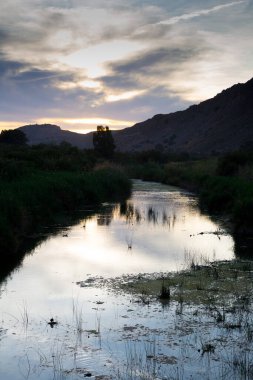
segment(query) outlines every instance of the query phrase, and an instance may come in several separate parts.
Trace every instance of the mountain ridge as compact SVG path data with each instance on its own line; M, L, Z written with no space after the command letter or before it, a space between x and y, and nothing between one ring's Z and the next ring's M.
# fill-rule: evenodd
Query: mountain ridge
M122 146L125 151L133 150L160 149L167 151L178 151L191 153L208 154L225 152L235 150L250 140L253 140L253 109L252 105L253 93L253 78L244 84L239 83L223 91L212 98L191 106L185 110L167 114L159 114L143 122L138 123L131 127L117 133L116 142L116 146Z
M28 145L45 144L59 144L63 142L67 142L79 148L92 148L92 133L82 134L66 130L62 130L59 126L52 124L31 124L23 126L17 128L22 131L26 134L28 141Z
M193 154L205 155L225 153L238 149L242 146L253 141L253 78L245 83L236 84L213 97L202 102L197 105L193 105L185 110L166 114L159 114L155 115L151 118L119 131L113 131L117 151L138 151L156 149L167 152L185 152ZM66 141L80 148L92 148L92 132L87 134L79 134L75 132L62 130L57 126L49 124L42 125L29 125L18 128L26 133L30 144L47 143L59 143Z

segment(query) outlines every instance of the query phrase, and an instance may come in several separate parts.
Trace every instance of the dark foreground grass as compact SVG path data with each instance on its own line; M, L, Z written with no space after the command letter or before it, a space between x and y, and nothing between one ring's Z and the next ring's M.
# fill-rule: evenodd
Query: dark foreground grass
M1 254L3 255L15 253L19 247L22 240L26 234L34 230L40 225L53 222L59 213L70 213L80 205L91 204L98 204L104 201L115 200L126 197L130 194L131 184L130 180L119 170L111 168L105 168L103 169L83 172L51 171L33 170L30 174L26 174L19 177L12 181L0 180L0 240Z

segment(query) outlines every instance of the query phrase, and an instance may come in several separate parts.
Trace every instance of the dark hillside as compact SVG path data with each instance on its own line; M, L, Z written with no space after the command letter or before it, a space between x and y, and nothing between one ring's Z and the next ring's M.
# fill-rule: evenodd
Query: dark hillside
M59 144L65 141L76 147L81 148L92 148L92 133L86 134L81 134L69 131L63 130L57 125L47 124L38 125L40 124L35 124L33 125L26 125L19 128L21 130L25 133L28 139L28 145L45 144Z
M213 98L190 107L186 110L173 113L156 115L152 118L119 132L114 134L118 150L127 151L137 151L157 148L155 149L170 151L181 151L198 154L208 154L233 151L239 148L246 143L253 142L253 79L244 84L238 84L220 93Z

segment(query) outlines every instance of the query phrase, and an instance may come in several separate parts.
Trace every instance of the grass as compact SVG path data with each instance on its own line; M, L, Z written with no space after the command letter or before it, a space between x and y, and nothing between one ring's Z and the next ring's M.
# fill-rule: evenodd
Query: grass
M19 246L23 236L42 224L51 223L56 219L58 213L72 213L77 206L88 204L99 204L104 201L115 200L128 196L130 192L130 182L124 174L124 173L116 169L105 168L88 172L69 172L63 171L52 172L35 170L31 173L23 176L12 181L0 180L0 206L1 210L0 219L0 241L2 252L9 253L15 252Z
M73 319L76 333L77 341L77 342L81 342L82 340L83 326L83 309L82 305L80 308L78 301L73 299L72 304Z
M13 252L19 244L19 240L22 234L42 223L50 223L58 212L71 212L78 204L98 204L105 201L116 200L129 195L131 186L129 180L122 170L111 164L106 164L97 157L93 151L84 151L65 143L59 145L13 146L6 144L0 144L0 242L1 250L5 252Z
M230 308L233 305L245 308L249 300L249 296L253 290L252 277L253 263L246 261L239 261L235 260L230 262L215 262L208 265L199 265L188 269L180 272L168 274L156 279L145 279L145 277L130 284L125 284L120 287L125 291L142 297L145 292L145 298L152 299L162 299L161 295L166 294L168 300L177 302L181 309L183 303L198 305L204 305L213 307L219 317L224 307Z
M24 330L25 331L27 331L29 323L29 315L27 305L25 301L23 301L22 308L20 310L21 318Z

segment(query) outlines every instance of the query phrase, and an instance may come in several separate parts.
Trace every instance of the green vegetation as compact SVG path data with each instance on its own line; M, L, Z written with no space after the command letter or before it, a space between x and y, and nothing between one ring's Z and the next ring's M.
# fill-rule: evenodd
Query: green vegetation
M98 204L104 201L120 199L129 195L131 186L130 181L124 173L118 168L104 164L99 166L99 160L95 157L94 152L82 151L65 143L58 146L17 147L13 145L1 146L0 157L0 238L1 252L4 254L16 252L25 235L43 224L53 222L59 213L65 212L70 213L78 206L88 204Z

